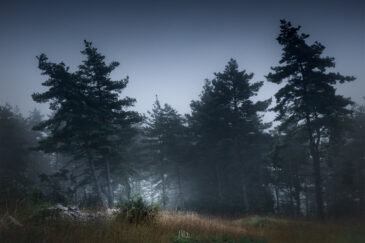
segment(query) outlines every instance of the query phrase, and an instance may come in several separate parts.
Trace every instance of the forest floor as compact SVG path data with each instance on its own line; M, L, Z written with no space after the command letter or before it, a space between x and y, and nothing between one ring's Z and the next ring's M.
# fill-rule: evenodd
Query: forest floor
M171 212L162 212L153 222L140 224L131 224L117 217L100 217L85 221L77 221L65 218L58 218L36 217L25 210L19 208L15 210L0 210L0 243L33 242L43 243L60 242L71 243L75 242L86 243L98 242L102 243L115 242L121 243L126 242L131 243L135 242L160 243L170 242L177 243L209 242L214 243L222 242L233 243L339 243L365 243L365 222L358 219L316 221L303 219L289 219L270 217L253 216L236 219L226 219L203 216L193 213Z

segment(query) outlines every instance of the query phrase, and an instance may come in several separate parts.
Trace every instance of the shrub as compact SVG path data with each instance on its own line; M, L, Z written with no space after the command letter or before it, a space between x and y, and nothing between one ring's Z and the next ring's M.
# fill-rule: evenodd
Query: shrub
M141 196L137 196L125 203L123 203L118 206L119 210L119 212L117 216L119 218L125 219L130 223L141 224L139 223L153 222L156 217L159 211L159 209L155 206L148 204L146 201L145 202Z

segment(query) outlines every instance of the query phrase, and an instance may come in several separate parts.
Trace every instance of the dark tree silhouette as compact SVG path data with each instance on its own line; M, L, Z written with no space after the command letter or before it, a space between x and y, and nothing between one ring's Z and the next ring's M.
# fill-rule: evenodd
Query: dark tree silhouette
M316 190L315 191L317 207L317 214L319 218L324 218L324 207L322 187L321 162L320 148L322 139L329 127L332 118L340 119L344 116L347 116L351 111L346 107L353 103L348 99L336 94L335 84L353 80L356 78L349 76L343 76L338 73L326 72L327 69L335 66L334 58L321 56L325 48L321 43L317 42L311 45L307 44L306 39L310 36L299 32L301 26L293 27L290 22L281 19L280 33L277 40L283 47L283 51L280 63L281 65L272 68L273 72L267 75L268 81L279 84L283 82L286 84L275 95L277 103L273 110L278 112L277 121L281 121L281 129L284 129L292 124L302 125L306 128L310 151L313 162L313 172Z
M250 210L248 187L252 174L261 170L260 159L257 153L261 148L257 143L262 136L263 130L269 126L262 122L259 112L264 112L270 103L270 100L254 102L250 99L257 94L264 82L259 82L249 83L254 74L249 74L244 70L239 72L237 62L231 59L226 66L223 73L215 73L215 78L211 81L207 81L200 100L191 102L192 114L189 118L189 124L193 132L197 151L197 157L201 165L211 174L212 178L205 181L210 181L209 185L215 185L215 199L217 203L223 204L225 196L225 186L235 184L239 189L232 192L233 196L239 192L243 200L246 210ZM255 182L260 185L260 179ZM256 192L262 191L259 188Z
M91 42L85 41L85 48L81 53L87 56L77 72L71 73L64 63L57 64L48 62L47 57L43 54L38 57L39 65L43 75L50 76L42 85L50 88L46 92L33 94L33 99L40 103L50 102L50 109L55 112L52 117L36 126L36 130L50 130L50 135L39 142L39 148L47 152L59 152L72 155L74 160L80 163L86 162L90 170L100 203L103 203L102 190L99 181L97 170L97 166L104 164L108 191L108 202L111 207L113 201L111 184L110 165L111 158L118 156L120 141L129 139L132 131L131 125L140 121L139 115L135 112L127 110L136 100L128 97L120 100L119 95L128 83L128 78L120 81L112 81L109 76L111 72L119 65L116 61L106 66L104 61L105 57L98 53L97 49L93 47Z

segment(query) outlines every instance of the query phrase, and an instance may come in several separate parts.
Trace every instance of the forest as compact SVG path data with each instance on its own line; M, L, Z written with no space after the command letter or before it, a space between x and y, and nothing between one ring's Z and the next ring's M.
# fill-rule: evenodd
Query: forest
M26 116L9 104L0 105L0 215L6 211L10 216L12 207L21 207L25 202L37 205L71 205L81 209L94 210L105 210L136 202L157 207L159 211L174 212L191 212L212 217L244 217L252 215L268 216L279 219L335 220L345 218L358 218L363 220L365 216L365 104L357 104L350 99L337 93L336 88L346 82L362 82L354 77L336 72L335 59L324 55L325 46L316 41L308 41L309 35L302 32L300 26L292 25L289 21L280 20L280 31L275 38L281 49L280 62L267 73L265 81L256 81L254 74L240 66L236 59L230 59L223 68L214 73L214 78L206 79L199 98L190 102L191 113L182 115L170 105L161 103L157 93L152 109L145 115L133 110L137 99L123 95L123 91L132 80L128 76L112 81L111 74L120 64L115 61L108 63L92 42L84 40L83 61L73 72L65 62L51 62L44 53L37 56L38 68L44 78L42 82L43 91L34 90L32 98L35 102L47 104L51 112L46 115L35 109ZM254 99L265 82L275 83L279 88L272 99L262 100ZM11 242L16 236L1 228L0 237L10 237L3 242ZM266 123L262 118L266 112L275 112L275 120ZM258 241L228 241L220 240L205 242L262 242ZM149 241L137 240L135 242L166 242L158 238ZM99 239L94 242L108 242ZM195 241L175 241L180 242L199 242ZM71 242L83 242L75 239ZM43 242L58 242L51 240Z

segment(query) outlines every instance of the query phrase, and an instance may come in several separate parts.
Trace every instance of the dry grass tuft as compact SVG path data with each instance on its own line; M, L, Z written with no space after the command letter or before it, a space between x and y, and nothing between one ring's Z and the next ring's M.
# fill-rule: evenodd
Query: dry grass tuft
M231 221L218 218L209 217L205 217L192 212L162 212L158 220L162 227L183 230L189 232L197 233L207 235L219 235L242 236L246 236L249 234L244 227L238 226Z

